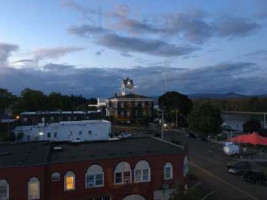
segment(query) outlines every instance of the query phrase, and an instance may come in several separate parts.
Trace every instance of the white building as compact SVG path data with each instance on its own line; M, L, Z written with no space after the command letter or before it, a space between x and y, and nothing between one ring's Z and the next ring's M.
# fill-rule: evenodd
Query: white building
M17 126L14 130L15 134L23 133L24 136L22 140L25 141L43 140L58 141L74 141L76 140L81 141L104 140L108 140L111 129L111 122L104 120L83 120L81 121L64 121L57 123L49 123L51 124L39 123L38 125L28 126Z

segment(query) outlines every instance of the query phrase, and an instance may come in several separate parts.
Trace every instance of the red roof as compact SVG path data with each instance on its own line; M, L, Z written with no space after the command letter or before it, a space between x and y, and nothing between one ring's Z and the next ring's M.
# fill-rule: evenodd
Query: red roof
M229 141L237 143L245 144L262 145L267 145L267 138L260 136L258 133L254 132L251 134L242 134L236 137L230 138Z

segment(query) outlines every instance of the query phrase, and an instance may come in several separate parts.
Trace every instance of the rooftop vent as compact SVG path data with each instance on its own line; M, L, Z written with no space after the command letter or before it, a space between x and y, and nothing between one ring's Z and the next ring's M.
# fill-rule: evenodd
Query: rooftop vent
M64 149L60 146L56 146L52 149L55 151L62 151Z

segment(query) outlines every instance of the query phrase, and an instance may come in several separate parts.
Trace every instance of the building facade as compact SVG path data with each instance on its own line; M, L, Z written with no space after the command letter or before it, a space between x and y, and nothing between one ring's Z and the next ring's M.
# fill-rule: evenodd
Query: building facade
M114 97L110 98L107 104L107 114L111 120L115 123L121 124L140 123L147 123L152 120L154 107L154 102L152 98L140 95L135 94L133 93L134 85L132 80L128 78L124 80L123 79L122 90L122 94L118 96L116 94ZM127 92L127 87L129 90L128 94Z
M47 140L54 141L83 141L104 140L108 140L111 130L111 123L106 120L84 120L80 121L63 121L56 123L51 123L47 124L45 123L41 123L36 125L26 126L18 126L12 131L17 135L23 133L23 137L22 140L25 141Z
M43 200L53 200L57 199L72 200L156 200L163 200L172 192L172 187L177 180L184 178L188 171L188 149L153 138L131 138L116 141L73 144L67 143L53 143L43 142L11 144L0 145L0 152L6 152L0 155L0 195L3 200L11 199L30 200L36 199ZM19 153L20 157L15 154Z
M20 120L19 124L24 126L29 125L36 125L40 123L55 123L63 121L74 121L89 120L102 119L105 117L101 111L41 111L37 112L24 112L20 113Z

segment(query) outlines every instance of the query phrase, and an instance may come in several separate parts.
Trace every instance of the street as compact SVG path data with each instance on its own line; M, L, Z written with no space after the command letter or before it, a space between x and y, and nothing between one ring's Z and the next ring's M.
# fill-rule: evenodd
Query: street
M267 200L267 187L259 185L254 185L243 181L241 177L236 176L228 174L226 167L226 163L233 161L232 159L223 155L222 149L222 145L217 144L208 142L201 141L191 138L186 137L184 134L175 132L166 132L164 135L164 139L169 141L176 140L184 140L189 146L189 153L190 167L193 173L198 177L199 181L205 185L210 189L214 191L213 197L217 200Z

